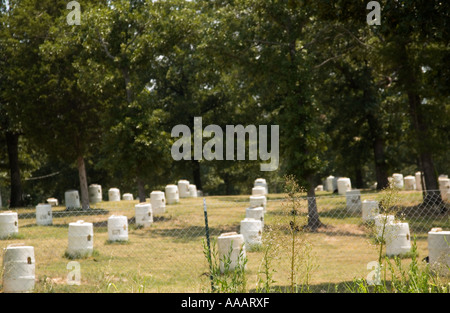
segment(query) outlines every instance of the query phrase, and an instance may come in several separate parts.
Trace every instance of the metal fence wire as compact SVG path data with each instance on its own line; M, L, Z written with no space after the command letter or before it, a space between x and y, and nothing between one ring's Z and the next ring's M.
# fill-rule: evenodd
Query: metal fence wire
M0 242L2 250L1 291L6 292L211 292L211 265L220 258L218 238L222 235L244 235L245 259L245 292L257 292L262 282L268 283L268 276L273 290L281 290L293 284L321 292L334 291L357 278L367 278L371 271L370 264L379 258L378 217L392 215L393 220L403 227L399 232L403 239L397 242L398 247L390 247L385 243L383 254L393 253L402 256L402 262L409 262L410 247L415 246L422 265L426 266L429 254L429 232L433 229L450 230L450 199L424 198L423 191L399 191L395 196L366 190L339 195L324 191L318 192L314 199L300 198L295 206L281 194L268 194L262 214L255 218L263 225L260 231L249 230L248 234L243 234L243 220L249 217L250 206L249 195L229 196L187 197L174 204L163 203L162 207L149 209L150 198L141 204L136 200L102 201L91 205L90 210L70 209L56 203L0 212ZM310 206L314 202L321 226L313 230L305 228L312 216ZM207 211L210 251L206 246L205 207Z

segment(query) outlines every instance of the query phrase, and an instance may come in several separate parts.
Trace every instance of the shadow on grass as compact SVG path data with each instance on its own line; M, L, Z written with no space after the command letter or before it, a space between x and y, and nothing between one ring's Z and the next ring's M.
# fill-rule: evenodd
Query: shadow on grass
M52 217L57 218L61 217L82 216L103 215L105 215L109 213L109 211L104 209L90 209L86 210L70 210L52 211ZM24 213L18 214L18 219L23 219L36 218L36 214L35 212L32 212L28 213Z
M141 237L164 237L171 238L178 242L188 242L197 241L201 238L204 238L206 235L204 226L190 226L183 228L163 228L165 229L151 228L151 227L145 232L139 233L133 234ZM210 227L209 230L210 237L216 237L223 233L230 232L239 232L239 226L231 225L223 225L225 226L214 227Z
M320 206L318 211L319 215L319 218L348 219L349 218L361 217L361 213L355 213L349 212L347 208L345 207L338 207L331 209L325 210L325 211L320 209ZM281 210L271 210L266 212L267 217L268 216L289 216L285 211ZM308 216L308 212L304 209L297 213L297 216L306 217Z
M292 292L291 286L273 286L273 289L270 293L357 293L358 289L356 283L353 281L343 281L338 283L329 282L314 284L307 286L298 286L297 289ZM392 289L392 285L391 281L386 281L386 288L383 288L384 292L388 292ZM367 286L366 293L376 293L375 286ZM256 293L259 291L255 289L252 289L248 291L251 293Z

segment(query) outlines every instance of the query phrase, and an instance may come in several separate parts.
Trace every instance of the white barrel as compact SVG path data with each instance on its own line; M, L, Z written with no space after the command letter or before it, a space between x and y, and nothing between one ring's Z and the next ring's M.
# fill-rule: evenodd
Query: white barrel
M261 207L263 207L264 214L266 212L266 208L267 202L266 196L257 195L255 196L251 195L253 196L250 196L250 202L249 206L252 208Z
M252 188L252 195L255 196L265 196L266 194L266 189L264 187L260 186L257 186Z
M88 189L89 197L89 202L95 204L93 203L98 203L102 201L102 189L101 185L95 184L91 184Z
M417 190L421 190L423 189L422 182L422 177L421 172L416 172L415 174L415 178L416 188Z
M323 190L323 185L318 185L315 189L315 191L323 191L324 189Z
M52 225L52 206L49 204L38 204L36 207L36 224L39 225Z
M333 191L337 190L337 179L333 176L331 175L327 177L325 183L326 184L325 189L330 192L335 192Z
M362 218L363 222L374 221L375 217L379 214L379 206L378 201L372 200L364 200L362 203Z
M126 216L120 215L111 215L108 219L107 225L108 231L108 240L111 241L127 241L128 239L128 221Z
M120 201L120 190L117 188L110 188L108 191L108 200L111 201Z
M345 195L346 192L351 190L351 182L350 178L344 177L342 177L337 180L337 184L338 194L343 195Z
M125 193L122 195L122 199L126 201L133 200L134 200L133 194L129 193Z
M69 190L65 192L65 205L67 209L79 209L81 208L80 199L79 195L78 190Z
M394 187L396 188L403 189L404 186L403 175L399 173L394 173L392 176L393 180L392 181Z
M409 176L404 177L404 186L405 190L415 190L416 188L416 180L414 176L409 175Z
M30 246L9 245L4 251L3 260L3 292L8 293L24 293L33 291L35 284L35 262L34 247Z
M268 194L268 186L266 180L267 179L261 178L257 178L254 182L254 187L260 186L265 188L265 194Z
M140 203L135 205L135 222L137 226L141 226L146 227L150 226L153 222L153 214L152 207L150 203Z
M246 248L250 249L255 246L261 245L262 243L262 225L260 219L246 218L240 222L240 234L242 234L243 235Z
M439 180L439 189L441 192L441 196L443 200L449 200L448 197L448 195L450 191L450 179L445 177L439 177L438 182Z
M229 259L228 270L234 270L238 266L242 266L246 255L244 236L235 232L229 233L223 233L219 236L217 241L218 247L219 263L220 271L223 273L225 270L225 260Z
M54 198L50 198L46 199L47 203L51 205L52 206L58 206L58 199Z
M404 254L410 252L411 248L409 225L408 223L395 222L386 225L385 233L386 249L386 256L392 256Z
M346 191L345 196L346 194L346 200L347 210L352 213L357 213L361 212L362 208L361 195L360 190L348 190L350 191Z
M264 225L264 208L262 207L253 207L255 208L250 207L248 208L246 208L246 218L251 218L262 221L261 222L261 226L263 229Z
M179 195L178 186L173 184L170 184L165 187L165 193L167 204L174 204L179 203Z
M178 185L179 197L182 198L186 198L190 196L189 191L189 181L185 180L180 180L178 181Z
M18 214L15 212L9 211L4 212L0 213L0 239L1 239L18 234L19 229L18 228Z
M375 227L376 236L379 238L384 237L385 239L386 229L386 225L393 223L395 219L395 217L396 216L392 215L379 214L374 217ZM384 236L383 233L383 227L384 229Z
M192 184L189 184L188 188L189 192L189 196L192 197L197 197L197 190L196 185Z
M92 255L93 249L94 232L93 231L93 224L88 222L84 222L83 220L80 220L76 222L69 223L68 234L68 243L67 254L73 257L81 257L88 256Z
M446 276L450 276L450 231L444 231L440 228L432 228L428 234L428 247L429 265L431 269L441 275Z
M150 195L150 200L153 212L153 214L161 214L165 213L165 197L164 192L160 191L152 191Z

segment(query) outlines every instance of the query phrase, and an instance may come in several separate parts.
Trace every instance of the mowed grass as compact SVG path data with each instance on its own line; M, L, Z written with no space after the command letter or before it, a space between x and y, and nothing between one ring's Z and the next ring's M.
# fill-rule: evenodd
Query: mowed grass
M203 198L182 198L178 204L168 205L164 214L154 216L154 223L148 228L137 228L134 221L134 207L137 201L103 202L93 205L93 214L85 215L81 212L76 215L64 213L64 207L53 207L53 226L36 226L35 208L16 209L19 215L19 235L14 238L0 241L1 248L6 248L10 243L34 246L36 263L36 292L210 292L208 266L203 250L203 241L205 237L205 224L203 208ZM308 282L311 291L342 291L345 284L356 278L366 278L372 269L366 267L369 262L378 260L378 247L374 243L370 229L362 223L360 214L349 214L346 209L345 197L337 197L325 192L320 192L318 202L321 221L328 226L314 233L305 233L300 236L312 247L306 257L313 266L308 272ZM210 235L213 240L225 232L239 232L240 221L244 218L249 199L248 195L236 196L216 196L206 197ZM64 256L68 242L68 223L82 220L94 223L94 254L88 258L69 260ZM427 231L434 227L449 228L448 214L405 219L410 223L412 237L416 234L419 258L427 257ZM129 240L125 242L108 242L107 219L112 214L128 216L129 225ZM289 250L282 248L273 261L275 285L282 289L290 284ZM263 251L246 251L248 260L246 272L248 292L256 289L263 256ZM284 194L269 194L265 222L266 228L284 223L279 219L284 213L282 205ZM421 202L421 194L417 192L401 192L401 205L410 208ZM72 261L78 262L81 276L81 285L70 285L67 278L74 268ZM362 199L378 199L379 195L372 192L362 194ZM305 273L301 271L297 279L300 284L305 281ZM279 240L286 242L290 239L287 234ZM306 206L302 211L302 217L306 219ZM401 261L406 265L410 260L406 258Z

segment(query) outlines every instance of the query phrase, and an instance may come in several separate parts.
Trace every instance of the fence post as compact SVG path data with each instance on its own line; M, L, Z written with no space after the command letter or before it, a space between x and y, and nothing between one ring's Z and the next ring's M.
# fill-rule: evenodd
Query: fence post
M207 243L208 253L208 259L210 268L210 272L211 288L212 292L216 291L215 290L213 282L212 267L211 251L210 244L210 238L209 231L208 220L206 202L205 197L203 200L204 208L205 227L205 231Z

